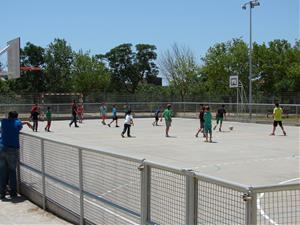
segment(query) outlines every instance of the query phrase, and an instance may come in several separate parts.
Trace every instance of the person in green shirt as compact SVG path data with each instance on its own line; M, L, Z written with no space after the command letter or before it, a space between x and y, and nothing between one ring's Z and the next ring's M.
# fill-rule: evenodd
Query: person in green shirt
M204 128L205 138L206 138L205 142L208 142L208 132L209 134L209 141L212 142L212 114L211 114L209 106L207 106L205 107L204 120Z
M169 130L171 126L173 113L171 109L171 104L168 104L166 109L164 111L161 117L161 121L162 121L162 117L164 117L165 121L166 127L165 133L166 137L170 137L169 134Z
M51 122L52 118L52 114L50 110L50 107L47 107L47 110L45 114L47 122L47 124L45 128L45 131L51 132L50 131Z
M273 126L273 130L271 134L269 135L275 135L275 131L278 124L280 126L282 130L284 135L286 136L286 133L283 127L282 122L282 116L283 110L279 105L279 103L275 103L275 108L273 110L273 119L274 117Z

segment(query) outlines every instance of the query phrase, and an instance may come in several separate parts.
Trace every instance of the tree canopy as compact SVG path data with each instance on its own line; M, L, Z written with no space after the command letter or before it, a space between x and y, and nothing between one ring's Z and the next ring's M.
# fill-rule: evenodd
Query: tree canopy
M88 52L74 51L69 43L63 39L56 39L44 48L29 42L21 50L21 66L34 67L40 67L41 71L22 71L21 77L15 80L1 81L0 86L1 93L18 93L67 92L79 92L89 96L92 92L132 94L150 94L159 98L163 96L174 97L178 96L181 100L192 99L196 96L200 98L219 101L228 101L236 96L235 89L229 89L229 75L238 75L241 82L247 93L249 81L249 45L239 38L228 41L217 43L210 47L199 62L189 47L173 44L170 49L160 53L159 68L156 63L158 58L156 46L149 44L136 44L126 43L116 46L106 53L101 53L93 55ZM253 43L253 76L254 101L259 101L266 96L280 97L287 93L300 93L300 39L291 44L286 40L277 39L266 43ZM158 75L166 77L169 87L160 87L154 85Z

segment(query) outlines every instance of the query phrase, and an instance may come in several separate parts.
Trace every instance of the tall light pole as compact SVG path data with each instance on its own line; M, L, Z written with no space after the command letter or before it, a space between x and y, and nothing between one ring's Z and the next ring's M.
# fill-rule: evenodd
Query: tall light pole
M247 8L247 6L249 6L250 12L250 30L249 47L249 114L250 120L252 117L252 9L260 5L259 0L251 0L253 1L246 2L242 7L242 9L246 10Z

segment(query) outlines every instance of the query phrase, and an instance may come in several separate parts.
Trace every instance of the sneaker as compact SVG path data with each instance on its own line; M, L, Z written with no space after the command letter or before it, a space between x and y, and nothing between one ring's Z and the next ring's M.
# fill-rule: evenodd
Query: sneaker
M75 126L77 128L80 126L77 126L79 125Z
M108 124L107 123L108 127L112 127L110 126L112 125Z
M116 127L119 127L117 124Z
M44 128L46 132L47 130L46 126L45 128Z
M272 133L271 132L270 136L274 136L276 134Z
M124 138L124 134L122 132L121 134L122 138Z
M196 134L195 137L198 138L198 134Z
M17 193L10 193L10 197L13 198L17 197Z
M129 138L133 136L129 135L126 137L130 137Z
M219 128L219 132L221 132L221 128Z
M287 135L285 131L283 133L285 137Z

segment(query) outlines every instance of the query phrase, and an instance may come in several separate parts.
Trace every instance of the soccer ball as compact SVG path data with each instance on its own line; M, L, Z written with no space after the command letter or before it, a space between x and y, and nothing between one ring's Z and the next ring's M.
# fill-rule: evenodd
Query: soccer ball
M234 127L232 126L230 126L229 129L230 130L232 131Z

